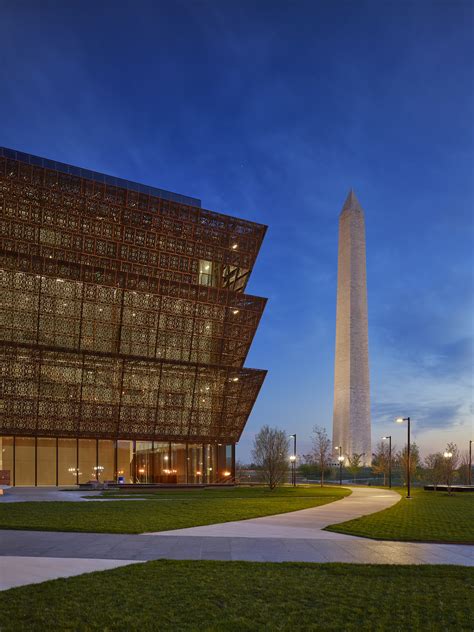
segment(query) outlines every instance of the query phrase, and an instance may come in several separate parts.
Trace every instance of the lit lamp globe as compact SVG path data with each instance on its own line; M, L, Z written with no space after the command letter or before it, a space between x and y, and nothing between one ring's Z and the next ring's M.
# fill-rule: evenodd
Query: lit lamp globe
M296 457L295 455L291 455L289 458L290 461L292 462L296 461Z
M338 457L338 461L340 462L344 461L344 455L343 457L342 455Z
M445 451L443 456L446 458L451 458L452 456L452 452Z

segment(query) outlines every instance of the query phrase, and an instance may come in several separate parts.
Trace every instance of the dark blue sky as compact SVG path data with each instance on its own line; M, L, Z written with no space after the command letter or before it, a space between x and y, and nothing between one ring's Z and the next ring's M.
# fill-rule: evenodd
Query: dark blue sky
M374 442L390 430L400 446L404 433L391 422L400 413L413 416L415 437L424 452L440 449L452 438L464 447L472 432L473 152L473 5L470 1L365 2L321 1L186 1L0 2L0 86L0 144L201 198L204 206L270 225L248 291L270 299L246 365L269 369L268 377L239 446L238 457L247 460L254 432L265 422L299 434L301 453L308 450L311 427L317 423L331 429L334 346L338 215L349 188L353 186L366 213L370 343Z

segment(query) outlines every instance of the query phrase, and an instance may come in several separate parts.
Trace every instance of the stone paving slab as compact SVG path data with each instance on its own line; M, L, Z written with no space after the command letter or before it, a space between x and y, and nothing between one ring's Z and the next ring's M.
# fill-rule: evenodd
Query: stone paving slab
M460 545L380 541L324 531L325 526L378 511L392 505L400 499L395 492L366 488L353 488L353 495L330 504L310 509L249 520L143 535L0 530L0 589L38 581L109 568L134 562L161 559L202 560L233 560L263 562L336 562L382 564L454 564L474 567L474 546Z
M0 560L0 590L41 582L62 577L67 577L95 571L106 570L138 562L132 560L86 559L76 558L72 559L64 558L57 558L16 556L2 556Z
M0 531L0 557L22 556L33 557L123 560L182 559L220 559L228 555L233 559L275 561L312 561L317 556L318 561L364 563L417 564L456 564L474 567L474 547L469 545L449 545L371 540L360 538L344 541L336 539L330 540L283 538L264 538L195 536L184 537L128 535L77 533L72 541L69 534L42 531L40 541L35 541L39 532L27 531Z

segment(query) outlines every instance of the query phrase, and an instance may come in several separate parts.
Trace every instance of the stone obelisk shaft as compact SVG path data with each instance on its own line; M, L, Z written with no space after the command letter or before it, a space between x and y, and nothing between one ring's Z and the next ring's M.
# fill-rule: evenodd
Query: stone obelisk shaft
M363 211L352 189L342 209L339 220L338 269L334 397L333 436L333 449L341 445L343 456L362 455L361 464L371 464L371 454L370 385L369 380L368 334L365 227Z

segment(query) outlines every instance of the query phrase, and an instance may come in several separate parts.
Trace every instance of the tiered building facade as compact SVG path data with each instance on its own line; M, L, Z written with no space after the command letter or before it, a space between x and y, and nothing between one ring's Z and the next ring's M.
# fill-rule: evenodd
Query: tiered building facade
M130 483L220 483L233 479L236 446L267 372L243 367L267 299L245 294L245 289L267 227L202 209L198 200L0 147L0 482L15 485L70 485L94 480Z

